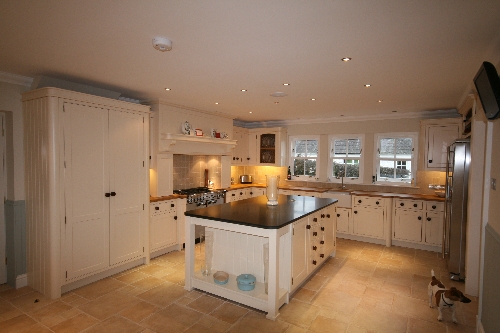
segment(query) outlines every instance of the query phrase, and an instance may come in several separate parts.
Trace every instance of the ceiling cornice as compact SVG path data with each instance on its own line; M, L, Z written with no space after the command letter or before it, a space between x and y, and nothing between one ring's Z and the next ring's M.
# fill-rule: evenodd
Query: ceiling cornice
M193 111L210 115L213 115L231 119L235 120L234 119L234 117L228 114L221 112L217 112L204 110L177 104L171 103L164 100L159 99L155 99L153 100L147 100L141 101L141 104L148 105L150 106L154 104L160 104L173 107L191 111Z
M0 72L0 82L2 82L14 84L29 87L31 87L32 81L33 83L33 78L4 72Z
M416 118L420 119L439 118L451 118L458 117L460 113L455 109L448 109L444 110L439 110L403 113L395 113L379 115L361 116L350 116L310 119L281 120L261 122L248 122L242 121L235 119L232 124L239 127L250 128L281 127L286 127L291 125L308 124L326 123L345 122L378 120L399 119Z

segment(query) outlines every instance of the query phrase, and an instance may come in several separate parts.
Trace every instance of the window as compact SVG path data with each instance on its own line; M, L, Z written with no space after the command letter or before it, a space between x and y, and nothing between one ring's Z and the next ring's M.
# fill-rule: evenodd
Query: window
M377 182L411 183L416 174L417 143L418 137L418 133L389 133L385 134L376 134L375 170Z
M330 142L330 153L328 177L335 182L342 181L341 178L344 177L344 182L349 183L361 183L362 181L363 170L362 147L364 136L360 135L349 135L345 136L330 136L329 140Z
M311 178L317 178L319 162L319 136L298 136L296 137L291 137L290 139L291 155L290 153L291 159L290 163L291 167L292 179Z

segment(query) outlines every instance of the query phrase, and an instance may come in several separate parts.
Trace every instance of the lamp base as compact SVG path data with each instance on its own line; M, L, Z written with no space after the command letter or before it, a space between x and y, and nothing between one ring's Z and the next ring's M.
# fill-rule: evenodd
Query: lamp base
M278 201L276 200L268 200L267 205L273 206L278 205Z

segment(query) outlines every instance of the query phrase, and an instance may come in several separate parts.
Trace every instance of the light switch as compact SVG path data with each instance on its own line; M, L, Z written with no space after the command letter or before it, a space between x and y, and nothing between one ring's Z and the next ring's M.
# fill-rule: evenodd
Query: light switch
M496 190L496 180L497 179L493 178L491 180L491 188L492 190Z

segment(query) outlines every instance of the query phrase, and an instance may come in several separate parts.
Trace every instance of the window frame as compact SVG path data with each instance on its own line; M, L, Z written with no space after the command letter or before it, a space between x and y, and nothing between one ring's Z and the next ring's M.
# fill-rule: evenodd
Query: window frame
M374 138L374 156L373 173L376 178L375 184L394 185L411 185L416 184L416 180L418 168L418 154L419 132L392 132L390 133L375 133ZM399 160L406 161L410 161L412 166L411 177L407 180L386 178L382 179L380 177L380 169L379 171L381 157L379 153L380 149L380 140L388 138L412 138L412 157L409 159L397 158L390 159L384 158L381 160L390 160L395 161Z
M358 184L363 183L364 177L364 167L365 163L363 155L363 151L365 143L365 134L342 134L340 135L329 135L328 138L329 143L328 158L328 170L327 174L328 180L332 183L337 183L342 184L342 178L337 179L333 173L333 159L335 159L333 155L334 143L335 140L356 139L360 140L361 150L360 157L352 159L359 159L359 178L344 177L344 184Z
M321 144L319 135L296 135L289 137L289 161L288 165L292 173L292 176L291 180L302 181L308 181L315 180L315 181L319 180L320 170L320 163L321 153L320 144ZM296 176L293 174L294 168L294 161L295 157L293 151L295 147L295 141L299 141L302 140L316 140L318 143L318 152L316 158L315 156L316 162L316 172L315 176L300 175Z

